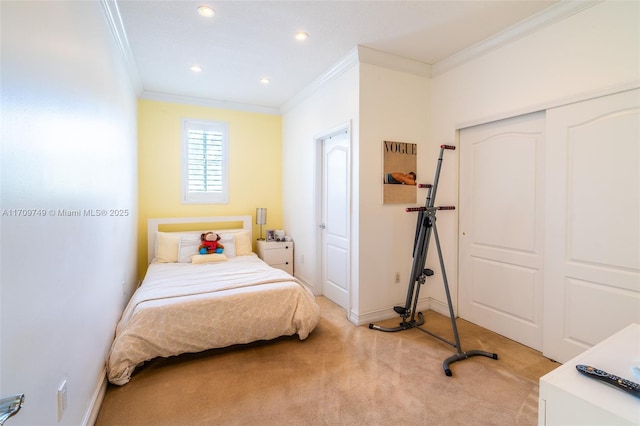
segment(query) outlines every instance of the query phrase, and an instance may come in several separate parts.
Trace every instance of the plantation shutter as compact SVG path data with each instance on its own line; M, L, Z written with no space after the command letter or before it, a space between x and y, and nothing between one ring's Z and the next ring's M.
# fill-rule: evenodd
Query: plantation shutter
M188 192L222 192L223 152L222 133L197 129L198 130L190 129L188 135Z
M185 120L183 138L183 151L184 155L183 162L183 201L188 202L227 202L227 194L226 151L227 145L226 141L227 137L226 127L223 123L207 122L198 122Z

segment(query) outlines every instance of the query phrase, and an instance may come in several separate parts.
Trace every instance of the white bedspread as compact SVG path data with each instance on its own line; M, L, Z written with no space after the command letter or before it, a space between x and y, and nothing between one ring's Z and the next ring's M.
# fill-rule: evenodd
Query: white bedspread
M155 357L164 357L262 340L272 339L280 336L297 334L301 340L305 339L318 323L319 309L313 295L307 288L286 272L268 266L255 255L238 256L222 262L200 264L180 263L154 263L150 265L145 279L128 304L117 327L107 365L108 378L111 383L122 385L128 382L136 366Z

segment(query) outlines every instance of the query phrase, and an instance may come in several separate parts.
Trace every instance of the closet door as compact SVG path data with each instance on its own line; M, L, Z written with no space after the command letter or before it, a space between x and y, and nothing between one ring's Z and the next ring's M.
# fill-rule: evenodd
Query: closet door
M543 351L545 356L563 363L631 323L640 321L640 90L633 90L548 110L546 127L545 232L544 313Z
M460 265L458 300L460 317L482 326L538 350L542 348L543 224L543 183L544 113L539 112L460 130L460 174L459 229Z

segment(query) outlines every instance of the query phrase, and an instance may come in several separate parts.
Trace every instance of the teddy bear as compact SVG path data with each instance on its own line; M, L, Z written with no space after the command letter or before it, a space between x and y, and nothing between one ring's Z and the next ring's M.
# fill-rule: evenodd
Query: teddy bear
M224 246L218 242L221 238L219 234L212 232L201 233L201 243L199 247L199 254L223 253Z

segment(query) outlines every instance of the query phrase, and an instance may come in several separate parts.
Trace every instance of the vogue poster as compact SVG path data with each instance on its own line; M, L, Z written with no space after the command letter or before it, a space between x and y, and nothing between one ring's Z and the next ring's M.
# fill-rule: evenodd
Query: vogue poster
M383 141L383 204L415 204L417 197L416 188L417 145L412 143L389 141Z

